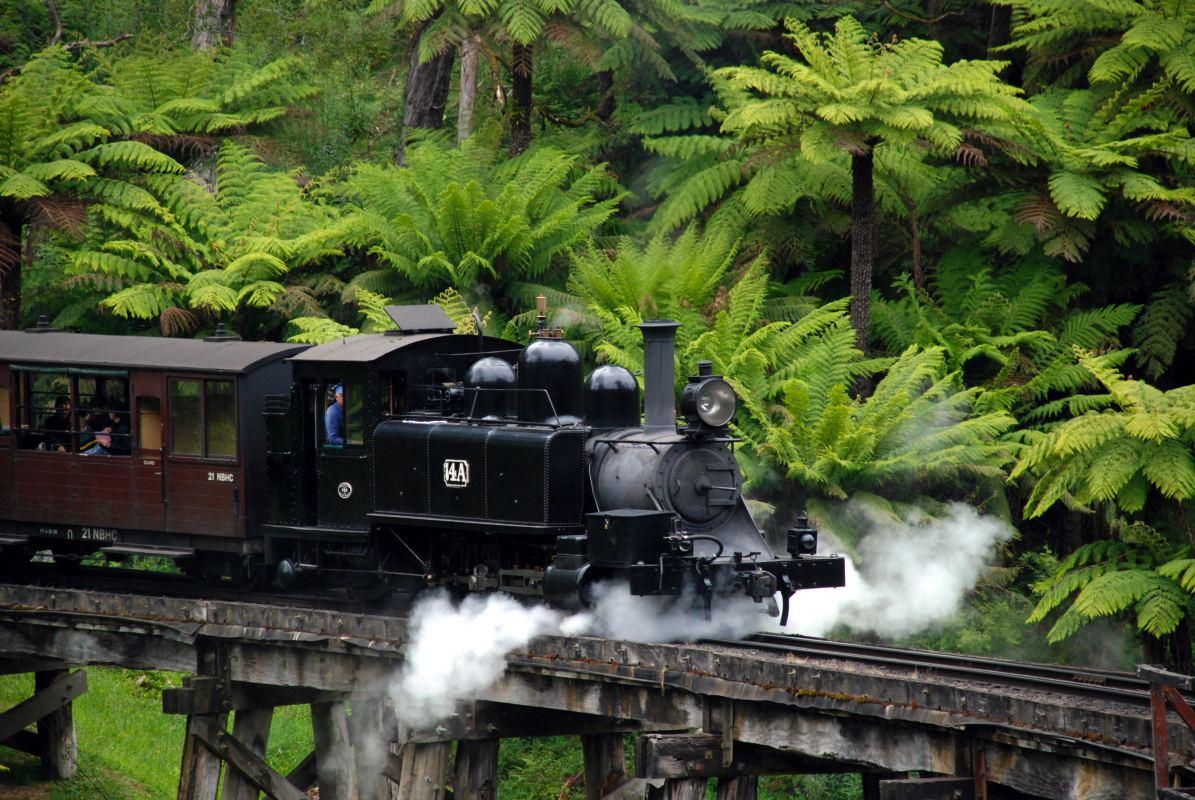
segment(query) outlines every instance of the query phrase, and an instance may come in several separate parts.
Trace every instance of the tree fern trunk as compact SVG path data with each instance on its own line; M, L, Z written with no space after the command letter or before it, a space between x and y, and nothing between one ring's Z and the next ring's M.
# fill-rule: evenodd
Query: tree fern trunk
M1008 43L1011 38L1012 6L998 5L993 4L991 8L990 22L987 40L987 58L999 60L1008 57L1008 54L992 52L997 48Z
M404 163L405 141L409 130L418 128L438 129L443 127L444 112L450 88L453 68L455 61L455 50L451 48L425 63L419 63L419 41L432 19L422 25L411 42L408 74L404 94L404 111L402 128L395 154L395 161L400 164Z
M236 0L195 0L195 10L192 35L192 49L204 52L212 51L222 46L232 46L236 24Z
M0 330L14 330L20 328L21 314L21 297L22 241L23 219L19 209L11 202L0 202Z
M850 314L851 322L856 331L858 347L866 353L868 349L870 328L870 308L872 284L872 274L875 257L876 227L873 173L873 151L869 148L866 152L852 155L852 223L851 246L851 291Z
M510 156L516 156L524 152L529 147L531 139L532 79L533 72L532 49L530 45L514 44L512 56L512 106Z
M471 134L473 127L473 120L477 89L477 74L480 45L480 37L473 33L466 37L461 46L460 82L459 91L457 136L458 142L463 141Z
M609 122L612 118L615 110L614 79L613 70L604 70L596 74L599 96L598 106L596 112L599 119L603 122Z
M1007 60L1011 64L1001 73L1004 80L1012 85L1021 86L1023 79L1024 53L994 52L998 48L1011 42L1012 15L1012 7L1003 5L992 5L987 41L986 54L988 59L997 60Z

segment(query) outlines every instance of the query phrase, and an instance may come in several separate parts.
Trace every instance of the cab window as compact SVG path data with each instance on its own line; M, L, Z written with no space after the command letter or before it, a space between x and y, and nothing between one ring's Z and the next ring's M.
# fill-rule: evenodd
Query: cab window
M11 397L10 391L8 387L0 387L0 435L7 435L11 433L11 411L10 407Z
M231 380L197 379L171 379L169 388L170 450L172 454L205 458L234 459L237 454L236 431L236 408L235 385Z
M318 405L318 414L319 442L326 447L337 447L363 444L363 393L361 385L328 381L314 386L315 396L321 399Z

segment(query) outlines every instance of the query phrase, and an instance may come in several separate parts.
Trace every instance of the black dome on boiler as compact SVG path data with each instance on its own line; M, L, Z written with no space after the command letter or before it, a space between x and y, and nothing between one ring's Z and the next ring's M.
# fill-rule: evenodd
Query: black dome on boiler
M572 345L563 339L549 338L537 338L527 345L520 354L518 365L518 415L520 420L553 424L571 424L578 421L582 412L582 370L580 354Z
M509 417L514 415L514 398L517 382L514 368L507 362L500 358L489 356L476 360L467 370L464 377L464 384L467 390L472 389L466 396L466 408L472 410L472 416L490 418Z
M624 367L613 365L606 365L597 368L591 373L586 383L586 421L593 429L639 427L640 421L639 385L634 375Z

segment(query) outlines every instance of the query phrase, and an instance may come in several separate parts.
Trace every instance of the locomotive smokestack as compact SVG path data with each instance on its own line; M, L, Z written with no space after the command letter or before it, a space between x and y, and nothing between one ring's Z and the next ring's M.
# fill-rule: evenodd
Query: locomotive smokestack
M644 424L646 429L674 429L676 420L675 369L674 355L675 345L675 331L680 327L679 323L667 320L651 320L638 325L644 337Z

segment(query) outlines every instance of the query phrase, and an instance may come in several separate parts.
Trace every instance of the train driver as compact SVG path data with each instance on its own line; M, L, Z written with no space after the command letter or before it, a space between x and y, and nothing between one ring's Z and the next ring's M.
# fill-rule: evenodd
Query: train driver
M337 384L333 389L334 400L325 411L324 421L326 444L340 446L345 445L345 398L343 385Z

